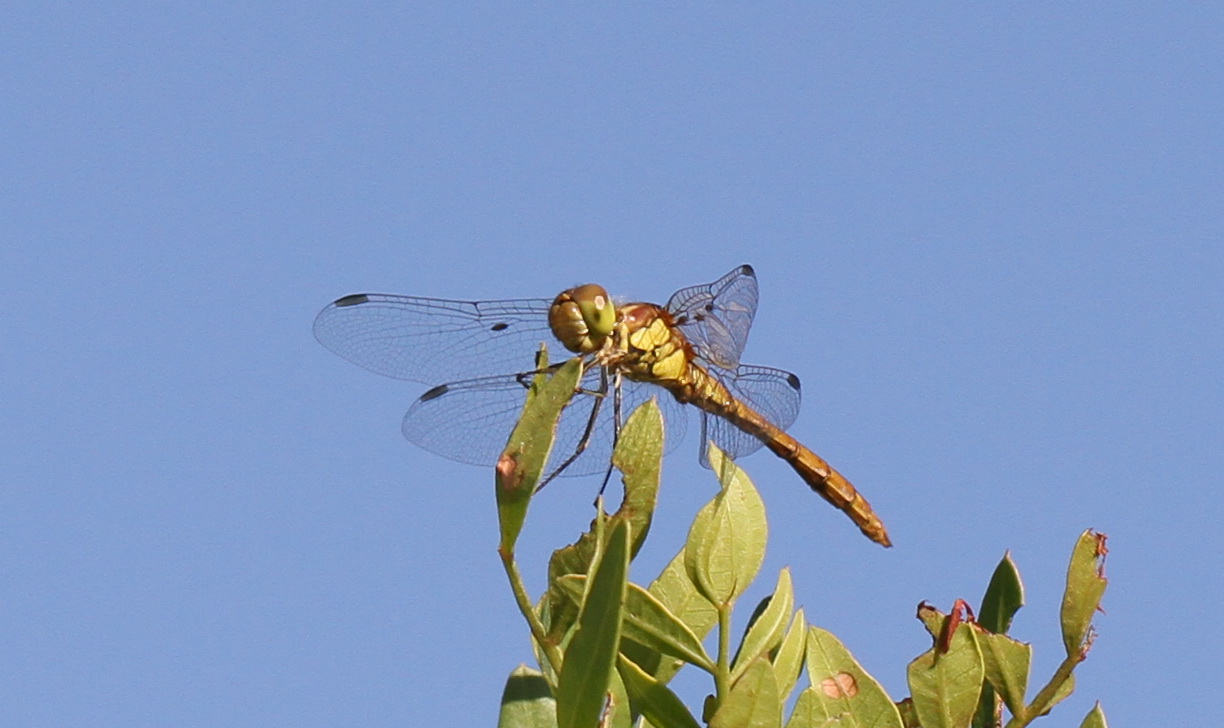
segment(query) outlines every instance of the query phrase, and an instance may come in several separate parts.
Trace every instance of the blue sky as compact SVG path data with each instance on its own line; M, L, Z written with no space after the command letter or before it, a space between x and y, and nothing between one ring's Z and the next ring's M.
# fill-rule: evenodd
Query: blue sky
M0 576L0 724L15 726L207 726L492 725L505 675L532 654L497 561L491 474L414 448L399 435L399 417L426 387L375 376L332 356L309 335L314 314L338 295L366 291L462 298L544 297L591 280L626 298L656 300L749 262L757 269L762 299L745 360L793 370L804 379L804 408L791 431L859 484L885 519L897 547L878 549L765 453L742 461L766 497L773 536L757 598L788 563L810 621L836 633L897 699L905 695L904 665L929 645L913 612L919 601L978 600L995 562L1010 548L1029 589L1013 633L1036 646L1036 682L1058 662L1057 605L1070 546L1086 526L1111 535L1105 612L1075 695L1042 725L1074 726L1098 698L1116 725L1189 725L1216 711L1222 544L1224 188L1224 14L1208 4L876 4L582 8L544 4L44 4L9 4L0 27L1 278L9 309L0 322ZM681 543L690 518L717 486L697 464L691 440L667 462L658 522L633 576L647 582ZM584 527L598 478L558 480L532 507L521 558L534 589L543 585L545 556ZM695 676L679 684L693 706L709 687Z

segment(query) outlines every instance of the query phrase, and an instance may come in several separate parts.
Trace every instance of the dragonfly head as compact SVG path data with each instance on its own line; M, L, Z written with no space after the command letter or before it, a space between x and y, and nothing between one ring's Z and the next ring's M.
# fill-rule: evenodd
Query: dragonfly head
M553 333L569 351L582 354L595 351L602 347L605 339L613 331L616 321L616 309L604 288L595 284L587 284L563 292L554 301L549 313L549 322Z

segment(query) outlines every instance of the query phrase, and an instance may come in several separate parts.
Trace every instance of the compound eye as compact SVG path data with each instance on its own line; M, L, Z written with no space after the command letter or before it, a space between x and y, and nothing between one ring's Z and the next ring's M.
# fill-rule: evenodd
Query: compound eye
M573 289L569 292L573 301L577 304L590 333L593 338L602 338L611 334L615 325L616 315L615 307L604 288L596 284L587 284Z

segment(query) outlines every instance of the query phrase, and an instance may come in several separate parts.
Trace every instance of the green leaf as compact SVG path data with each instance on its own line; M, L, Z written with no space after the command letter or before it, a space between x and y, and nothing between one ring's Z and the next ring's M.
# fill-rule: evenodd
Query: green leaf
M496 470L496 493L501 533L500 550L507 554L512 553L526 516L529 501L539 481L552 448L557 421L563 408L572 398L581 375L581 360L575 357L565 364L530 396L498 462Z
M1100 604L1107 582L1103 574L1106 536L1088 529L1078 538L1070 562L1061 610L1061 621L1063 641L1068 657L1082 659L1087 650L1092 620Z
M627 688L618 670L613 669L610 675L607 713L599 724L599 728L633 728L633 723L635 718Z
M557 728L556 705L546 680L541 673L521 665L510 674L502 695L498 724L499 728Z
M714 661L706 653L699 637L661 602L640 586L630 583L627 595L624 636L667 655L681 659L713 674L715 668Z
M531 645L534 657L549 684L555 686L557 682L558 675L551 660L538 640L533 636ZM538 618L546 630L550 624L550 607L546 598L542 598L535 610ZM567 642L557 642L563 652ZM577 613L577 606L573 610ZM559 663L556 667L560 667Z
M618 658L617 667L635 710L656 726L665 726L669 728L700 728L700 724L692 715L680 699L667 687L623 655Z
M699 510L690 528L685 545L680 554L684 557L685 572L689 581L709 603L714 604L714 599L708 594L709 588L705 585L699 571L708 568L707 563L711 558L711 552L715 546L715 537L711 535L716 519L725 518L721 513L722 491Z
M1059 684L1049 704L1039 715L1046 715L1059 703L1071 695L1075 688L1075 681L1074 674L1070 674L1065 681Z
M588 592L579 613L576 630L565 651L564 662L560 672L556 697L558 725L584 728L597 726L609 693L609 685L619 644L629 561L629 525L625 519L613 519L605 548L593 566Z
M836 717L830 718L826 716L826 707L823 702L823 696L814 688L808 687L800 693L790 717L786 724L786 728L858 728L850 718L846 723Z
M1079 728L1107 728L1107 724L1105 716L1099 702L1093 707L1082 722Z
M589 530L583 533L576 542L553 552L549 561L548 574L549 587L545 596L545 603L549 615L548 626L548 636L558 644L572 627L577 617L578 609L581 599L573 600L567 597L560 589L561 580L568 575L586 575L598 550L598 544L594 533L596 525L594 521ZM607 518L601 515L596 518Z
M794 604L793 587L789 568L784 568L780 571L777 584L772 595L764 600L764 608L759 611L749 625L733 664L731 679L736 681L747 666L758 657L775 649L781 642L791 615Z
M697 590L684 569L684 549L672 559L647 590L701 640L707 635L717 621L717 611ZM664 684L685 664L677 659L665 658L658 652L631 641L622 643L622 652L648 673Z
M636 584L628 583L627 588L622 629L622 640L630 640L656 651L698 666L712 674L716 667L713 660L706 653L699 638L658 600L646 590ZM577 575L568 575L558 583L576 601L582 599L585 577Z
M1022 715L1030 672L1032 649L1031 645L1017 641L1005 635L988 633L978 633L977 637L983 660L986 678L1002 698L1012 715ZM992 718L994 714L993 697L990 714Z
M983 661L972 624L962 622L953 634L946 653L941 653L936 646L910 663L907 672L914 707L923 728L962 728L969 724L976 710L984 676Z
M773 661L781 699L785 701L793 690L800 675L804 658L807 629L804 610L801 608L795 612L792 622L775 654Z
M996 728L1001 725L1001 703L999 697L991 683L987 681L982 686L979 696L979 702L975 715L970 724L971 728Z
M704 638L717 622L717 610L701 595L688 575L684 565L686 558L686 550L682 548L651 585L648 589L655 597L686 624L700 637Z
M536 397L550 376L548 371L550 363L548 349L546 343L541 342L539 350L537 352L535 362L535 373L528 388L525 406L531 402Z
M1003 557L993 573L982 600L978 615L978 624L989 632L1001 635L1006 633L1016 612L1024 603L1024 592L1018 571L1008 552ZM974 727L996 725L998 711L997 686L992 678L991 656L987 648L987 642L982 642L983 656L986 661L988 682L983 687L976 716L973 722ZM1005 695L1004 700L1015 715L1013 705L1023 705L1024 688L1027 683L1028 669L1026 660L1023 676L1024 682L1020 684L1019 703L1011 703ZM1015 701L1015 684L1010 698Z
M712 508L703 508L695 520L686 543L685 569L701 593L715 605L728 604L746 589L756 575L764 558L767 532L763 501L744 472L740 469L716 447L710 444L709 455L711 466L718 475L723 489L714 499Z
M657 501L661 463L664 446L664 433L662 417L657 402L652 397L632 413L621 432L612 459L613 465L622 472L625 489L622 504L616 513L629 519L633 536L631 559L639 551L648 533Z
M804 694L812 693L805 708L815 720L837 719L854 728L902 728L901 718L896 706L879 683L860 666L841 642L829 632L812 626L809 630L806 642L806 668L811 686Z
M779 697L774 670L769 662L763 657L752 661L719 706L709 723L710 728L780 728L782 721L782 705Z
M942 632L947 616L947 615L925 601L919 604L917 612L917 617L921 622L932 638L938 640Z
M1004 634L1008 631L1015 613L1024 605L1025 595L1018 571L1009 553L1005 553L995 570L984 594L978 614L978 624L993 633Z

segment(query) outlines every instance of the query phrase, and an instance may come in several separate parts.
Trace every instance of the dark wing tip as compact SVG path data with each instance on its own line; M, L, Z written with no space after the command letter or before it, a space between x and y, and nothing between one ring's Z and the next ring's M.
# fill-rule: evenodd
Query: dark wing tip
M419 401L423 402L431 400L446 394L449 390L449 385L443 384L431 388L419 397Z
M740 267L739 271L742 275L755 277L755 272L753 267L749 264L744 264Z
M332 304L336 307L345 307L363 304L369 302L369 296L366 294L351 294L338 299Z
M787 382L794 390L799 391L801 388L800 381L797 375L787 372Z

